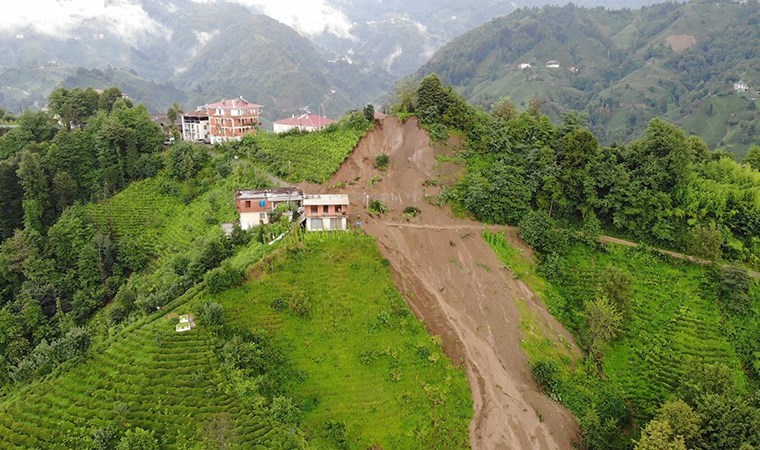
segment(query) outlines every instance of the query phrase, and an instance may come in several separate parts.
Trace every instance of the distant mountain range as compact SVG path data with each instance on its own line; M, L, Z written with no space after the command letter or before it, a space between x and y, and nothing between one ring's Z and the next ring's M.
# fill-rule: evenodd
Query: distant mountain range
M289 115L305 107L335 115L370 102L392 87L394 81L415 71L444 43L492 18L530 4L526 1L481 0L477 6L453 0L403 2L399 0L317 0L295 11L287 2L275 3L262 0L124 0L105 3L102 9L85 8L60 0L60 11L36 11L35 19L13 21L13 12L0 19L0 107L16 112L25 107L43 107L51 90L58 86L76 87L117 85L133 99L146 104L153 112L162 112L174 101L188 109L224 97L242 96L263 105L267 118ZM607 7L638 6L651 1L590 0L581 3ZM548 0L540 0L529 5L543 4ZM281 23L258 13L269 14ZM71 16L55 19L65 12Z
M687 132L701 136L712 148L720 148L742 156L750 145L760 142L760 115L757 110L760 96L760 5L754 0L740 4L732 2L693 1L686 4L668 3L647 7L637 11L628 10L612 11L599 8L590 9L573 6L525 9L494 20L459 37L442 48L416 74L417 79L435 71L469 100L488 107L501 97L508 97L519 107L525 107L534 99L544 102L543 110L558 119L563 111L580 110L588 113L590 126L607 144L626 141L641 133L650 118L660 115L682 126Z

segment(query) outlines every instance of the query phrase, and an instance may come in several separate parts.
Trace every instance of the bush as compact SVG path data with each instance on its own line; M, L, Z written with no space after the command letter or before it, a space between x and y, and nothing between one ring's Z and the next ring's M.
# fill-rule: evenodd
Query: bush
M390 156L387 154L380 154L375 158L375 162L374 167L379 170L382 171L388 170L387 169L390 163Z
M140 428L137 428L132 430L128 430L119 442L117 450L159 450L160 446L158 440L154 437L153 433Z
M270 411L272 418L277 421L284 424L293 425L297 424L300 420L300 415L301 413L298 407L294 404L293 400L289 397L278 396L273 399Z
M342 449L346 449L349 447L346 432L346 426L345 422L329 420L325 422L326 432L327 436L330 440L337 448Z
M311 311L311 303L309 298L303 293L296 293L289 301L288 306L293 314L299 317L306 317L310 315Z
M541 254L548 255L553 253L562 254L568 245L568 238L566 233L562 230L557 228L555 223L544 212L536 211L532 211L526 215L520 223L520 236L535 250Z
M405 218L410 219L418 216L421 214L421 210L417 207L413 206L408 206L403 210L403 214Z
M214 326L218 326L223 324L224 318L224 310L222 306L218 303L214 302L205 302L202 307L201 316L204 322L209 325Z
M205 281L206 281L209 293L216 294L236 286L242 282L243 278L242 271L235 269L228 265L223 266L209 271L205 276Z
M390 210L382 201L375 199L369 200L369 205L367 210L369 214L379 215L390 212Z
M552 360L542 360L533 364L532 369L534 378L543 391L553 397L557 392L560 381L558 377L560 371L558 366Z

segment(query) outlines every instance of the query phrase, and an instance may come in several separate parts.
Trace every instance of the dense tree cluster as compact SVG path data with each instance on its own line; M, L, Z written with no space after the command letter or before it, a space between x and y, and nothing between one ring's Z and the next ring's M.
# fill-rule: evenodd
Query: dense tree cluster
M748 165L741 165L723 153L711 153L703 141L658 118L652 120L647 127L644 137L627 145L601 147L596 137L585 126L585 117L577 112L567 113L562 124L556 127L536 106L518 115L502 102L494 115L472 109L454 92L433 75L422 80L416 93L416 100L411 109L418 114L422 122L440 134L443 126L466 133L471 149L467 156L469 171L451 196L484 222L515 224L531 210L541 210L553 220L579 226L590 221L599 221L604 229L668 248L690 250L701 256L742 261L756 267L760 266L760 173L752 167L755 150L749 154Z
M93 90L59 88L50 95L50 112L24 112L15 122L17 126L0 138L0 249L0 384L11 379L21 381L49 372L55 365L83 353L90 343L86 332L78 327L113 296L128 274L145 266L148 257L126 242L117 243L111 229L96 226L79 203L108 197L131 181L154 175L162 166L162 135L143 106L134 107L117 88L108 88L100 95Z

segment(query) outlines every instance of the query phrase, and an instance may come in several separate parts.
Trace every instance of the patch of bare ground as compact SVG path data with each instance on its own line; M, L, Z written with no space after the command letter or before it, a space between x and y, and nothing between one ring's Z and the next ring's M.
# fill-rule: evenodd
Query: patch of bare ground
M674 52L678 53L682 52L691 47L695 46L697 42L694 35L681 34L683 35L672 35L667 37L666 40L667 43L671 48Z
M570 449L579 438L579 428L571 412L542 394L534 382L528 361L521 347L520 314L517 303L524 300L533 315L541 318L541 326L558 339L573 343L572 337L548 312L527 286L506 269L480 235L485 225L463 218L452 217L450 210L433 204L441 189L440 184L462 168L448 158L435 159L436 150L431 147L427 133L419 128L414 118L403 123L394 117L388 117L364 138L340 169L327 184L332 192L346 192L351 200L353 222L359 213L367 232L377 237L383 255L390 261L397 284L404 293L412 309L424 322L431 333L441 336L445 351L454 362L465 366L470 382L474 404L474 416L470 428L470 442L474 449ZM370 217L363 211L368 198L381 200L392 210L382 218ZM381 154L390 155L390 165L384 173L374 168L375 158ZM409 221L401 213L409 205L420 209L421 213ZM505 228L510 241L527 249L510 229Z

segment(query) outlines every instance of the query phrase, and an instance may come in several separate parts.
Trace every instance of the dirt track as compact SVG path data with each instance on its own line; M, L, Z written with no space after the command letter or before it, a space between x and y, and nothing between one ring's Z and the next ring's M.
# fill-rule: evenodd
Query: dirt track
M333 192L348 192L352 205L351 220L360 212L366 231L377 237L382 253L390 260L396 280L416 314L423 319L430 332L442 337L445 350L455 363L465 365L470 382L474 403L474 417L470 427L470 442L474 449L570 449L579 436L578 426L570 412L541 394L534 383L528 362L521 348L520 317L516 301L522 298L543 322L541 326L558 340L568 342L573 350L572 338L535 299L529 288L506 270L481 237L483 225L469 220L452 218L448 209L432 205L425 198L439 194L437 185L459 170L450 163L438 164L426 133L420 130L413 119L404 124L389 116L362 140L346 162L327 185L334 186L345 181L345 186L332 188ZM368 196L383 200L392 210L381 219L368 217L363 210ZM375 156L383 153L390 154L391 165L383 174L373 167ZM421 214L409 223L402 219L402 211L407 205L421 209ZM382 180L369 186L369 180L380 175Z

